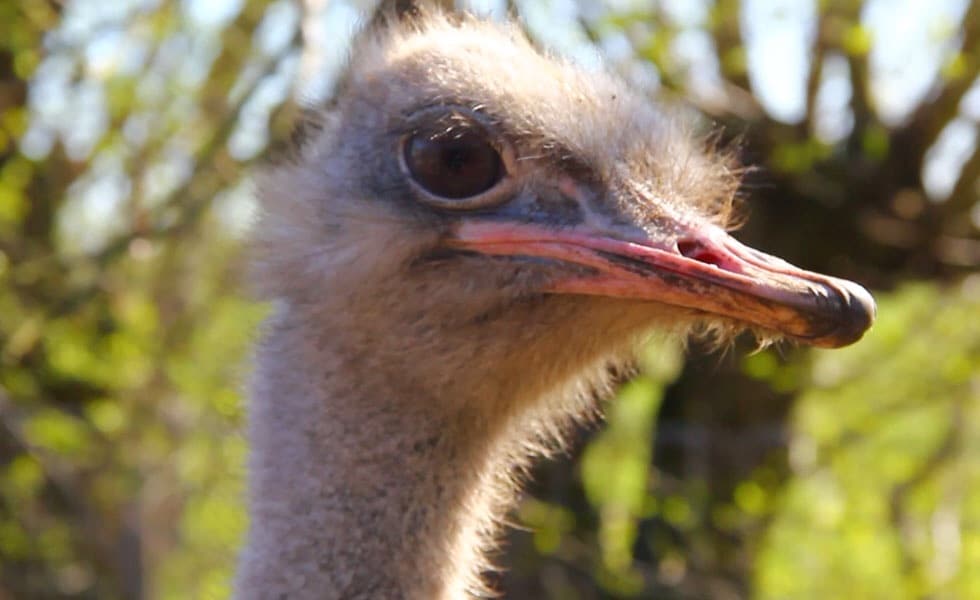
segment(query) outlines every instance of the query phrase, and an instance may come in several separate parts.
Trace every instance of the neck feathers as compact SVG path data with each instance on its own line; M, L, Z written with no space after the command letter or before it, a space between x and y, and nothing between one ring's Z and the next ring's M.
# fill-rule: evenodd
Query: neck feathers
M252 448L250 491L251 530L237 581L238 598L385 598L454 599L480 594L480 573L487 568L483 554L492 545L497 523L515 495L513 473L529 452L528 442L543 437L542 417L529 417L523 425L490 418L484 408L465 403L450 403L408 383L400 387L396 377L362 371L357 356L340 356L330 332L314 332L300 320L284 313L272 319L258 353L249 417Z

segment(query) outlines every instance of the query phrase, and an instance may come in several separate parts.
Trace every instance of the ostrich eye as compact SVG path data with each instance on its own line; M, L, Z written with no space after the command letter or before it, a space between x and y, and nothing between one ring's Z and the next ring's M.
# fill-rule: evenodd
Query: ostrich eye
M456 129L433 135L429 133L418 133L409 138L404 145L404 162L410 175L418 185L431 194L442 198L458 200L476 196L492 188L502 178L503 168L500 154L480 131L472 129Z

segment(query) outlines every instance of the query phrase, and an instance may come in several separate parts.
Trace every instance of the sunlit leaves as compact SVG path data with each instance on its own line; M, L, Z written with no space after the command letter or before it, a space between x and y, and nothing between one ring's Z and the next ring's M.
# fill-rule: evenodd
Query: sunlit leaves
M653 512L655 500L650 493L652 473L650 467L654 439L654 427L664 385L676 377L679 367L679 347L666 343L650 345L644 356L645 373L624 386L607 414L607 426L586 449L581 464L584 489L589 500L598 510L600 519L599 542L602 553L602 566L615 576L616 586L623 592L636 588L635 574L630 573L639 520ZM690 519L690 512L683 498L669 498L663 505L664 518L677 525L683 525Z
M973 516L980 512L980 471L976 468L980 456L980 388L980 287L973 277L945 293L928 285L911 286L881 300L878 323L864 342L844 351L818 353L813 366L813 386L803 396L796 412L797 444L811 446L812 451L792 453L796 475L783 495L756 568L759 590L764 598L835 597L845 593L862 597L912 597L937 589L956 597L970 597L969 591L978 589L978 577L963 553L977 547L980 531Z
M240 227L223 227L220 220L245 220L239 203L223 203L217 214L208 210L218 191L239 185L245 167L225 149L232 128L250 119L269 117L239 112L255 89L245 85L234 99L229 92L255 49L252 34L267 5L256 0L234 8L219 22L205 23L185 13L192 8L214 15L215 2L163 3L134 1L124 3L75 2L64 6L44 2L0 5L0 72L8 65L0 90L0 453L0 595L39 597L78 595L89 597L227 597L231 565L244 525L242 490L241 388L251 333L265 310L236 296ZM277 49L287 54L296 40L291 34ZM145 571L145 582L129 576L135 567ZM258 70L252 83L262 82L269 72ZM280 55L262 58L275 68Z
M647 496L650 474L649 465L652 452L653 427L660 398L655 382L642 378L629 383L621 393L609 416L609 428L601 433L586 450L582 462L582 473L586 492L591 502L599 508L601 523L599 535L605 566L615 571L626 571L632 562L632 547L636 537L636 521L641 516Z
M873 39L872 33L865 27L859 24L853 24L845 29L841 38L841 47L849 54L857 56L861 56L867 54L870 50L872 45Z
M7 228L18 225L27 213L29 200L26 189L31 180L33 169L30 162L24 158L19 157L6 162L0 169L0 228Z
M88 428L84 422L57 410L51 409L40 411L27 420L23 427L25 440L33 446L42 450L65 456L70 456L75 460L84 462L83 454L91 450L92 446Z
M575 514L565 507L549 503L533 498L528 498L519 507L518 516L522 522L533 529L534 544L538 552L545 554L552 554L558 550L563 535L569 533L575 524Z
M879 126L874 126L866 128L862 133L861 144L865 155L872 159L879 160L884 158L888 154L890 141L887 131L883 128Z
M800 142L787 142L777 145L772 152L770 159L774 168L781 171L798 174L804 173L813 169L814 165L829 155L832 149L818 140L813 138Z

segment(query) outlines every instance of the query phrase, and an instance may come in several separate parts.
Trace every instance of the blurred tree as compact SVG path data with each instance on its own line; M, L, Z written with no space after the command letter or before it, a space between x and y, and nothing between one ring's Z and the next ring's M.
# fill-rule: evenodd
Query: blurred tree
M249 118L274 77L293 79L296 37L291 33L276 46L260 34L275 15L273 6L253 1L223 15L172 3L3 3L0 104L0 316L0 470L0 595L18 598L77 597L110 598L222 596L227 594L227 576L243 521L240 505L240 477L244 448L238 430L242 412L237 392L247 344L262 309L228 293L239 281L237 229L241 229L246 190L240 186L243 168L258 151L230 145L240 128L263 120Z
M597 47L636 85L686 104L722 129L723 143L735 144L746 163L760 166L745 177L752 215L740 237L797 263L863 281L881 292L881 321L865 342L843 352L736 351L681 362L680 348L659 340L641 358L642 373L609 408L609 426L584 438L573 457L542 466L517 516L530 530L513 532L498 586L515 598L980 597L980 480L980 256L977 128L980 117L980 1L944 0L932 8L873 0L541 4L528 0L512 7L541 42L588 61L584 48ZM0 3L0 598L226 598L231 565L244 523L241 501L244 448L239 390L252 331L264 312L241 294L241 239L250 217L248 168L270 143L285 139L296 95L325 98L342 63L342 42L358 14L367 19L376 2L278 0L62 2ZM773 89L798 93L797 109L772 100ZM889 79L907 70L924 83L897 86ZM896 41L889 27L915 42Z

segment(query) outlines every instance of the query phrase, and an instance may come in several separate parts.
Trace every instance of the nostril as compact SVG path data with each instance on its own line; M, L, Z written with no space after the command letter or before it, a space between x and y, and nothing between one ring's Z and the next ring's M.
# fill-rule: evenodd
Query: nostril
M724 257L705 247L699 241L685 240L677 241L677 248L680 254L689 259L716 266L720 268L726 268L726 264L730 261L726 261Z

